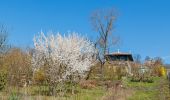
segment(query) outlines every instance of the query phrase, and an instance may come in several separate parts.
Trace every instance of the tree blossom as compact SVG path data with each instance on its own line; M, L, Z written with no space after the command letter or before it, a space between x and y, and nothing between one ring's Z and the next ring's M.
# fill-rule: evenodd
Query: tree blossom
M42 67L46 66L46 73L49 77L50 81L55 82L53 83L57 82L67 80L69 76L75 77L79 76L80 77L84 77L91 67L95 62L95 58L96 50L93 43L91 41L84 37L79 36L77 33L73 33L68 35L69 36L63 35L65 36L60 35L59 33L55 35L51 34L52 35L45 36L43 32L40 33L40 34L34 37L34 43L35 51L33 55L32 61L33 65L33 70L36 71Z

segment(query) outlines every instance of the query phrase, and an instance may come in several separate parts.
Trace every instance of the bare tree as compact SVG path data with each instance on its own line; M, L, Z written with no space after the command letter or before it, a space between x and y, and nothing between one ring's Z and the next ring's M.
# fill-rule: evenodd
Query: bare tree
M1 24L0 25L0 68L1 70L4 63L4 59L5 55L4 54L6 53L8 45L7 47L7 33L8 35L7 27L5 25Z
M156 57L154 58L155 64L156 65L163 65L163 63L164 63L162 58L160 57Z
M99 37L96 42L96 46L98 49L98 53L97 57L99 61L101 66L100 66L101 68L100 69L102 77L103 77L103 71L104 67L103 69L105 62L105 56L108 52L110 47L113 45L115 45L118 41L119 39L115 37L114 37L112 33L113 33L114 25L113 25L116 19L116 14L115 9L106 9L104 10L99 10L92 13L91 17L92 27L93 27L95 31L99 33Z
M2 53L6 51L7 49L7 41L8 31L6 26L4 25L0 25L0 53Z
M140 64L141 62L141 55L139 54L135 54L133 57L135 62Z
M151 57L147 56L145 58L145 62L151 60Z

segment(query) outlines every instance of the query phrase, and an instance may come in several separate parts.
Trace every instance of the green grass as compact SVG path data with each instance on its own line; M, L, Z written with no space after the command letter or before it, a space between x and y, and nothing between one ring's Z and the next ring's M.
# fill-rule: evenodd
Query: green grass
M105 88L101 86L97 86L94 88L86 89L82 89L82 88L78 86L74 89L78 92L74 93L76 94L66 93L66 95L62 97L48 96L44 93L47 93L48 91L48 87L44 86L32 86L25 88L7 87L9 88L5 90L0 92L0 99L3 100L25 100L23 99L27 98L27 100L100 100L104 97L110 96L106 94L108 94L109 91L105 91L107 90ZM155 77L153 78L154 82L153 83L141 82L131 82L128 78L126 82L127 88L122 92L126 92L122 94L125 94L131 93L129 98L129 96L128 95L128 100L166 100L170 99L169 85L168 81L165 78L161 77ZM123 95L119 92L121 98ZM115 95L114 93L113 95Z
M48 96L44 94L46 93L42 94L41 92L43 91L44 92L48 91L48 88L44 86L29 86L31 87L23 88L19 88L19 90L18 92L18 88L14 87L9 87L11 88L7 91L8 90L2 91L0 93L0 99L3 100L23 100L24 98L28 98L28 100L97 100L101 99L101 97L105 94L106 90L102 87L98 86L94 88L88 89L83 89L78 86L75 88L78 92L74 94L68 93L64 96L63 97L57 96ZM8 92L9 91L11 92Z
M167 85L168 83L166 79L162 77L155 77L153 78L154 82L153 83L137 82L128 82L128 86L132 89L134 90L134 94L127 100L160 100L164 97L165 98L169 96L165 94L168 92L169 92Z
M76 94L71 96L68 100L98 100L104 95L106 91L101 87L95 87L97 88L89 89L83 89L79 88L78 92L79 90L80 92Z

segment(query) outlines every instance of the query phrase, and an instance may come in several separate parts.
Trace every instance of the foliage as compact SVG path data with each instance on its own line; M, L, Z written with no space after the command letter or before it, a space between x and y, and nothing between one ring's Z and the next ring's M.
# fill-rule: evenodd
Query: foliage
M101 77L100 72L100 63L96 63L96 64L92 66L88 76L88 79L92 80L90 79L95 80L100 80Z
M126 62L114 61L115 62L110 62L106 63L105 67L106 65L106 68L110 68L105 70L110 70L110 71L110 73L106 73L106 75L113 74L113 73L115 74L111 76L115 78L111 79L114 80L112 79L117 80L121 80L123 76L124 77L128 77L127 76L129 72L128 71L128 64ZM113 70L110 69L115 69Z
M8 75L8 80L9 78L8 83L9 85L18 86L23 86L25 84L26 86L28 80L29 81L31 79L32 75L31 62L31 58L29 54L30 53L25 52L18 48L11 48L7 54L6 55L5 61L6 60L9 62L6 62L7 69Z
M169 92L168 86L169 84L167 80L163 77L154 77L153 80L154 82L153 83L139 82L136 83L129 81L128 84L129 87L134 90L134 94L130 97L129 96L128 100L146 100L144 99L149 100L166 100L170 97Z
M104 79L107 80L119 80L124 76L126 76L126 72L127 74L125 66L112 65L108 65L107 62L104 67L105 67L104 70Z
M33 64L33 68L34 72L35 72L41 68L44 67L45 71L45 75L49 78L47 78L50 85L55 87L56 84L66 82L64 81L78 82L80 78L85 78L92 65L95 63L95 58L96 51L93 43L86 38L80 36L75 33L71 34L70 34L67 36L62 36L58 33L57 35L50 34L52 35L47 36L46 37L42 31L40 34L40 35L35 36L34 39L34 43L35 51L33 54L32 62Z
M124 65L119 65L121 64L117 65L119 64L113 64L109 62L107 62L104 64L103 75L104 75L103 80L120 80L123 76L127 76L127 69L126 67L128 66ZM100 63L97 63L97 64L93 66L89 75L89 79L101 80L100 71Z
M152 73L151 71L152 76L161 76L167 74L164 72L166 72L163 65L163 61L162 58L158 57L153 58L147 57L145 61L145 65L149 67L151 70L152 68Z
M4 89L7 82L7 64L6 66L7 60L5 59L6 55L6 54L9 48L7 44L9 44L7 42L8 34L8 30L6 26L2 24L0 24L0 90Z
M104 68L104 80L113 80L117 78L116 76L118 75L116 75L117 67L115 66L106 65L105 63Z
M162 67L159 67L159 76L164 76L165 78L166 74L166 70L164 66L160 66Z
M131 81L134 82L145 82L152 83L153 81L152 75L151 74L152 70L145 66L140 66L142 67L133 68L132 74L133 74L131 77Z
M7 73L4 71L0 71L0 90L4 89L6 85L7 81Z
M84 89L88 89L95 88L97 84L98 83L94 80L83 80L79 82L80 87Z
M43 84L45 82L46 78L44 70L41 69L39 70L35 72L34 71L34 75L33 80L34 80L36 84Z

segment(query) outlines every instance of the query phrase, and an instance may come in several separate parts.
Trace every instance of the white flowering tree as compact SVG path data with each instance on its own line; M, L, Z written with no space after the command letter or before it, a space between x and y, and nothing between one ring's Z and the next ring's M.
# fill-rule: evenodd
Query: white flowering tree
M33 68L34 72L39 70L42 67L46 67L46 69L45 71L48 78L48 81L52 87L60 83L62 83L66 81L71 81L78 82L79 80L79 78L83 78L85 77L87 72L89 71L91 67L95 62L95 57L96 51L93 43L86 38L80 36L76 33L69 34L68 36L62 36L58 33L57 35L50 34L52 35L45 36L43 32L40 33L40 34L34 37L34 43L35 51L32 58Z

